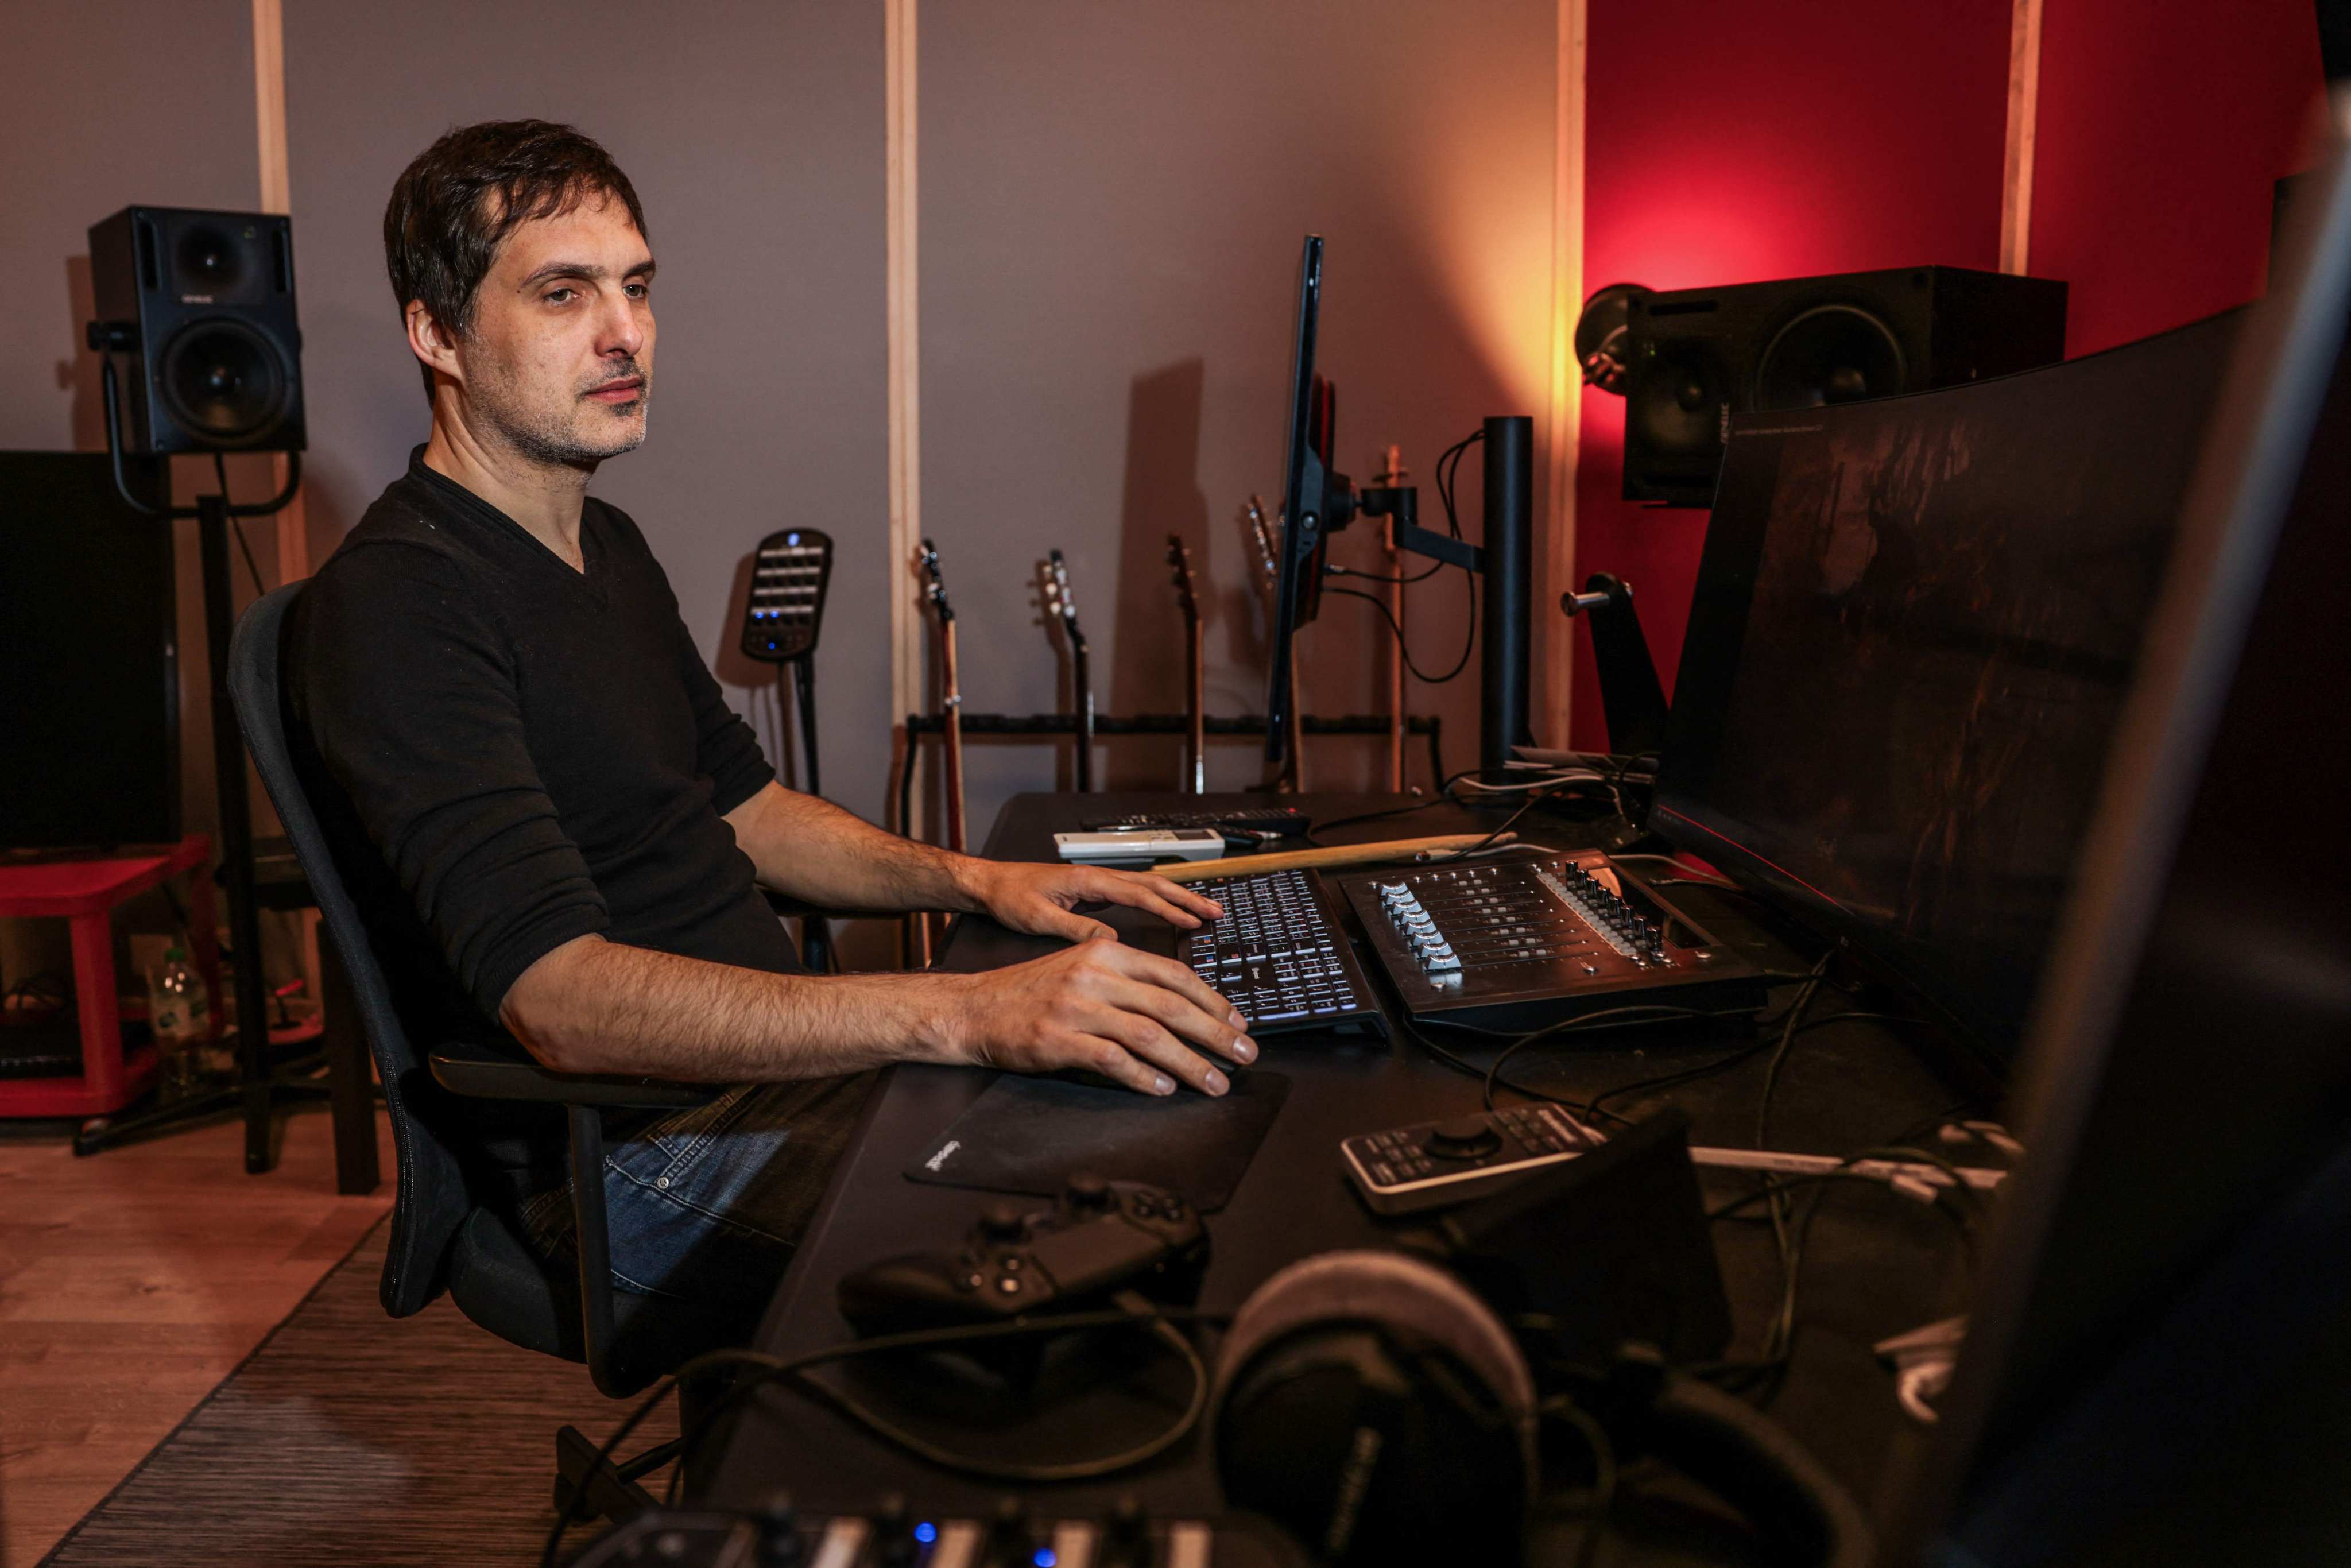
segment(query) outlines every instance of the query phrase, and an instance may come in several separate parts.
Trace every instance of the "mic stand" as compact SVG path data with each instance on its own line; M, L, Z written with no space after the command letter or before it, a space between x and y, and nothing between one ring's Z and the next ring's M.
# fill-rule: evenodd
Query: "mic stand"
M237 1082L162 1103L132 1116L95 1118L76 1135L75 1153L85 1154L231 1109L241 1111L245 1128L245 1167L249 1174L264 1174L276 1164L271 1141L274 1105L281 1093L307 1099L326 1096L327 1084L272 1076L266 1055L269 998L262 976L250 807L244 745L229 692L227 663L235 612L228 541L232 518L272 515L288 505L300 484L300 452L288 452L285 489L264 504L232 505L225 494L201 496L193 507L157 506L134 493L124 473L116 375L110 352L101 355L101 390L107 441L115 487L126 504L143 515L162 519L193 518L198 526L218 820L217 844L235 959L233 974L237 1021Z
M1509 765L1514 746L1531 743L1529 668L1531 522L1531 420L1526 416L1490 416L1484 421L1484 541L1481 547L1421 528L1417 522L1416 487L1390 486L1353 490L1343 475L1329 475L1324 507L1326 532L1336 532L1360 515L1390 520L1395 547L1483 575L1487 590L1481 607L1479 776L1489 784L1511 781Z
M813 648L787 662L792 673L794 706L799 722L800 749L806 770L806 793L820 797L816 717L814 713ZM833 972L834 967L829 923L821 913L812 910L802 915L803 960L811 972L820 975ZM778 666L778 683L783 680L783 666Z

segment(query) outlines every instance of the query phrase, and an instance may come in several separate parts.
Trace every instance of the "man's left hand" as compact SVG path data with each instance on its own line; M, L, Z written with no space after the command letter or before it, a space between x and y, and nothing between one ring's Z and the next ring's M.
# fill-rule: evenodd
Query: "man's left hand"
M1080 904L1115 904L1148 911L1181 929L1193 929L1223 915L1221 905L1159 875L1091 866L1015 862L978 862L972 892L982 910L1006 927L1027 934L1061 936L1072 942L1116 938L1109 925L1075 912Z

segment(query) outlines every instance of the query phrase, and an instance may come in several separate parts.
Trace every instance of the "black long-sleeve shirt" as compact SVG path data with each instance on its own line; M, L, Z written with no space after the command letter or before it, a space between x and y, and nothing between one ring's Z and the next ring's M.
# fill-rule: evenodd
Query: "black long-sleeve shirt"
M581 935L772 972L799 970L789 939L755 886L753 868L722 818L775 777L749 727L731 710L685 629L667 579L628 516L596 498L585 501L580 531L585 570L576 570L496 508L423 465L420 447L405 476L386 489L302 593L294 633L292 705L334 787L320 814L417 1046L453 1037L516 1045L496 1023L505 992L537 958ZM553 1158L559 1145L520 1155L534 1166Z

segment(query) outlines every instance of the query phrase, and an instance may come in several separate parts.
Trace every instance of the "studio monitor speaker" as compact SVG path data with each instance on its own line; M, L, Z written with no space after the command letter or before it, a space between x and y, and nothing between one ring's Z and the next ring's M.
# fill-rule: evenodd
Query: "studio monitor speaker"
M1702 508L1712 501L1730 413L1795 409L1944 387L2055 362L2064 357L2066 287L2063 282L1933 266L1638 295L1629 301L1624 488L1625 498Z
M124 451L137 455L303 448L305 430L289 220L280 215L132 206L89 230L96 319L90 330L92 349L120 356Z

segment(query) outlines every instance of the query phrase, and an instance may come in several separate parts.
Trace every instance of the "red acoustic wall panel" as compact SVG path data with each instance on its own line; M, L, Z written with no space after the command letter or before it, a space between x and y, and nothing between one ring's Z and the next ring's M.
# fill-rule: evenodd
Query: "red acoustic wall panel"
M1991 268L1999 248L2011 0L1792 0L1755 7L1706 0L1589 0L1585 277L1591 287L1623 279L1668 288L1928 263ZM1623 403L1617 397L1584 392L1577 507L1577 575L1607 570L1627 580L1669 692L1707 517L1703 511L1646 508L1621 500ZM1576 745L1598 747L1605 736L1586 641L1578 653L1573 731Z
M2045 0L2030 270L2070 282L2068 354L2077 355L2115 346L2244 303L2262 293L2267 267L2273 181L2304 166L2323 87L2314 0Z

